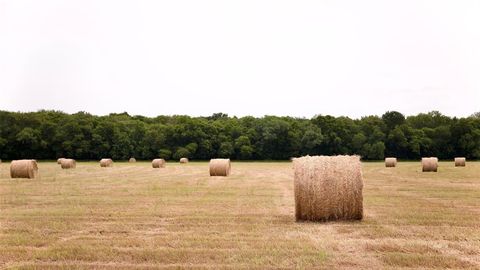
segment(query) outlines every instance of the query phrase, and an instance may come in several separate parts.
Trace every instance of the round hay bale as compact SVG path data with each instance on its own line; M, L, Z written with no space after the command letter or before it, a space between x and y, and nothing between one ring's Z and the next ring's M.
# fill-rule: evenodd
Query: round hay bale
M57 160L57 164L61 165L62 160L66 159L64 158L58 158Z
M184 164L189 162L189 159L187 158L181 158L180 161L180 163Z
M108 158L104 158L100 160L100 166L103 167L112 167L113 165L113 160Z
M465 167L466 165L466 158L464 157L455 157L454 162L455 160L455 167Z
M64 169L69 169L76 168L76 161L73 159L63 159L61 162L61 168Z
M133 163L137 161L136 160L134 157L132 157L129 159L129 163Z
M438 168L438 158L436 157L424 157L421 162L422 166L422 172L437 172Z
M389 157L385 158L385 166L388 167L396 167L397 163L397 158L392 157Z
M14 160L11 162L10 169L10 174L11 178L35 178L38 174L38 166L36 160Z
M166 164L165 160L163 159L154 159L152 162L152 168L164 168Z
M210 176L229 176L231 171L231 164L230 159L211 159L209 165L209 170Z
M294 176L295 212L296 220L319 221L342 220L361 220L363 217L363 186L361 162L359 156L307 156L293 159Z

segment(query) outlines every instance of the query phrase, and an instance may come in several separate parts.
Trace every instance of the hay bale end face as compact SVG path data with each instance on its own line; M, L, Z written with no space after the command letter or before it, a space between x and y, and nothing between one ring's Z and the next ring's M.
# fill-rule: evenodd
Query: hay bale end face
M466 165L466 158L464 157L455 157L454 161L455 163L455 167L465 167Z
M421 159L422 168L422 172L437 172L438 168L438 158L434 157L425 157Z
M133 163L137 161L136 160L134 157L132 157L129 159L129 163Z
M231 164L230 159L211 159L209 165L209 170L210 176L229 176L231 171Z
M163 159L154 159L152 162L152 168L164 168L166 164L165 160Z
M58 158L57 160L57 164L61 165L62 160L66 159L64 158Z
M76 161L73 159L63 159L61 162L61 168L64 169L71 169L76 168Z
M100 166L103 167L113 167L113 160L108 158L103 158L105 159L101 159L100 162Z
M389 157L385 158L385 166L388 167L396 167L397 163L397 158L392 157Z
M11 162L10 169L10 174L11 178L35 178L38 174L38 166L36 160L14 160Z
M296 220L317 221L344 220L361 220L363 217L363 185L361 164L359 156L307 156L293 159L294 175L295 210Z
M189 159L187 158L181 158L180 161L180 163L184 164L189 162Z

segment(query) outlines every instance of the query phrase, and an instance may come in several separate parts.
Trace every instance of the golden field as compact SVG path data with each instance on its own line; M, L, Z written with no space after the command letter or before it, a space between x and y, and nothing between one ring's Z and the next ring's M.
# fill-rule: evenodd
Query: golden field
M0 163L0 269L156 269L160 268L233 269L267 269L271 268L324 269L480 269L480 162L467 162L466 168L454 168L453 162L440 162L439 173L422 173L420 162L399 162L396 168L385 168L383 162L363 163L364 187L364 219L359 222L331 222L325 223L295 222L294 213L293 178L292 164L288 162L233 162L231 177L209 177L207 162L193 162L182 164L170 162L162 169L152 169L149 162L124 163L116 162L112 168L101 168L97 162L77 162L77 169L63 170L54 162L40 162L38 179L10 179L8 162Z

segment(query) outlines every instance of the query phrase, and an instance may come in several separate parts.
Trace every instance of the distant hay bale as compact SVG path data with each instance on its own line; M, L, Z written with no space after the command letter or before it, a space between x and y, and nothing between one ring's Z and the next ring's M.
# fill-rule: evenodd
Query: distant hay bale
M57 160L57 164L61 165L62 160L66 159L64 158L58 158Z
M438 158L436 157L425 157L421 159L422 168L422 172L437 172L438 168Z
M38 174L38 166L36 160L14 160L11 162L10 169L10 174L11 178L35 178Z
M136 160L134 157L132 157L129 159L129 163L133 163L137 161Z
M188 163L189 162L188 158L181 158L180 161L180 163Z
M385 158L385 166L388 167L396 167L397 163L397 158L392 157L389 157Z
M64 169L69 169L76 168L76 161L73 159L63 159L61 162L61 168Z
M155 168L164 168L166 164L165 160L163 159L154 159L152 162L152 167Z
M294 175L295 210L296 220L320 221L339 220L361 220L363 217L363 185L361 164L359 156L307 156L293 159Z
M113 160L108 158L103 158L105 159L101 159L100 162L100 166L103 167L112 167L113 165Z
M211 159L209 164L209 168L210 176L229 176L231 171L231 164L230 159Z
M466 165L466 158L464 157L455 157L454 162L455 160L455 167L465 167Z

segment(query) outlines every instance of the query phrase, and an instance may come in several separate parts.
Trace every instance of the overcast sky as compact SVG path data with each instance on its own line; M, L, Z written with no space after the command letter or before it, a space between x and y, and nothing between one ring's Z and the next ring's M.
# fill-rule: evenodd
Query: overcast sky
M307 117L318 114L345 115L353 117L383 113L388 110L397 110L408 115L436 110L451 116L467 116L480 110L480 1L421 1L417 0L405 1L278 1L247 0L191 1L84 1L40 1L0 0L0 110L29 111L52 109L68 112L86 111L100 115L125 111L148 116L182 114L197 116L221 112L239 116L285 115Z

